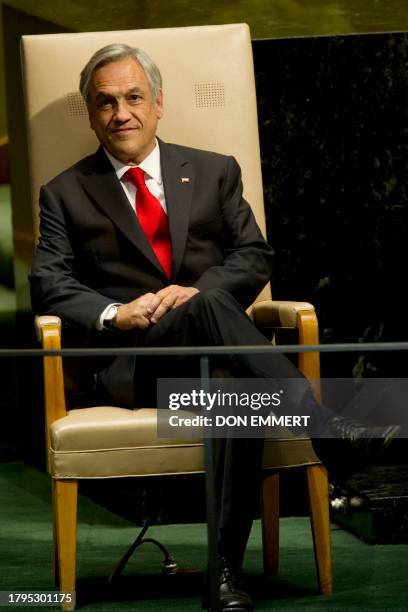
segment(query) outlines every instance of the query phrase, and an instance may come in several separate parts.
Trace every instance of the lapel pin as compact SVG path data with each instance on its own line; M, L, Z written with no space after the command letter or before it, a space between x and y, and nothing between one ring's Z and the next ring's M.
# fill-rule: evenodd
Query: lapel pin
M190 178L186 177L181 177L181 183L188 183L190 182Z

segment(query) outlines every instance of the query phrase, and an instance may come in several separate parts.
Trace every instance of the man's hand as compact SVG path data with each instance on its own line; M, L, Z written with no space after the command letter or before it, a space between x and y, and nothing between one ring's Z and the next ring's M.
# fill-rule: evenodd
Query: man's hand
M165 313L184 303L194 295L200 291L193 287L184 287L176 285L171 285L155 293L149 293L145 294L134 300L118 307L118 311L113 324L119 329L126 331L134 328L147 329L151 323L156 323L163 317Z
M150 318L151 323L157 323L168 311L176 308L187 301L200 291L194 287L185 287L177 285L171 285L158 291L155 295L160 301L159 305L155 309Z
M131 302L119 306L114 322L115 327L125 331L135 328L146 329L150 324L150 317L160 304L161 301L159 297L152 293L147 293L134 300Z

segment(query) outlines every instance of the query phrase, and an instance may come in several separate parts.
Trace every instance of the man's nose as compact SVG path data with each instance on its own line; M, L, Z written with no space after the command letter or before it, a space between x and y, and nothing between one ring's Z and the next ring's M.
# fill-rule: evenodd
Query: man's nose
M130 119L131 117L130 111L126 101L119 100L115 108L114 118L117 122L121 122L122 123Z

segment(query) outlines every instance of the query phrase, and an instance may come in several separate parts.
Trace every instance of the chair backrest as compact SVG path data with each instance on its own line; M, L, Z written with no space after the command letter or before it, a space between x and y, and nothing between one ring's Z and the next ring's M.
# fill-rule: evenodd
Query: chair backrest
M244 186L244 195L251 205L261 229L265 234L265 223L252 50L249 29L246 24L104 32L23 36L22 41L22 58L26 103L33 211L38 232L38 194L40 186L64 169L95 150L98 144L94 134L89 128L86 107L78 91L79 73L94 51L115 41L143 48L155 61L163 74L165 113L159 125L159 136L166 141L232 155L236 157L242 169ZM266 299L271 296L269 283L257 299Z

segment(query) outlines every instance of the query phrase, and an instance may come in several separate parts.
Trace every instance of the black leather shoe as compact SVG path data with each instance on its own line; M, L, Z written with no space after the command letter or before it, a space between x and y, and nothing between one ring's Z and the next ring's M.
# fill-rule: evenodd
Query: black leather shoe
M346 440L356 452L363 456L372 455L376 456L383 452L390 443L398 434L401 429L399 425L373 426L345 417L339 416L335 416L328 425L329 432L336 438Z
M314 438L312 441L315 451L328 470L330 479L337 484L342 484L360 469L376 463L379 457L399 433L402 428L398 425L374 426L346 417L336 416L326 425L330 438Z
M220 558L220 579L219 583L220 593L220 606L221 612L249 612L253 610L254 606L251 598L245 588L243 581L243 570L239 567L234 567L227 562L224 558ZM206 588L205 596L203 599L203 608L208 608L208 592Z
M245 589L243 581L243 573L242 568L236 568L229 566L225 560L221 558L220 563L220 606L222 612L247 612L253 610L254 605L251 598Z

